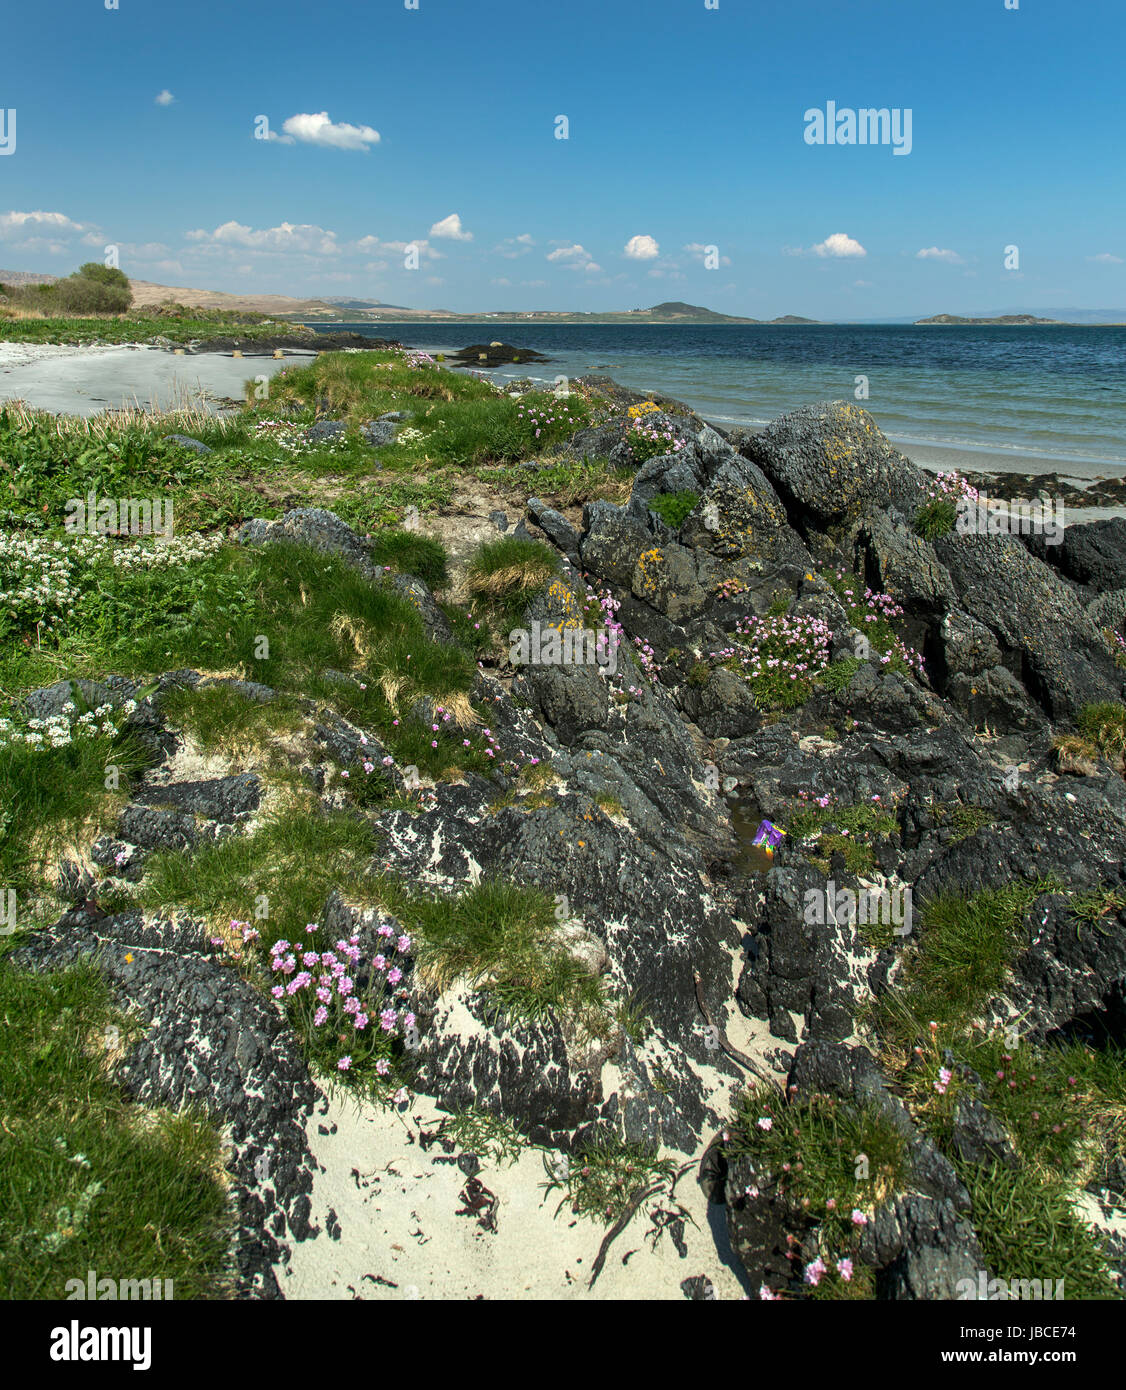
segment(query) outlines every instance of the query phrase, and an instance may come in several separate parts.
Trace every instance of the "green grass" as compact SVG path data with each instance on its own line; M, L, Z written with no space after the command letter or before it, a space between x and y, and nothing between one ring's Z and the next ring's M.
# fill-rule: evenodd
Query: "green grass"
M203 748L222 751L245 741L267 746L272 736L285 729L295 729L300 722L292 697L276 696L268 701L253 700L230 686L214 685L201 688L185 687L174 688L162 696L161 709L169 726L189 732Z
M833 661L815 676L815 684L822 686L837 695L847 689L863 662L854 656Z
M226 1253L232 1225L221 1168L220 1136L202 1117L145 1108L130 1102L106 1074L106 1045L131 1037L130 1024L111 1008L106 984L90 965L42 976L17 972L0 959L0 1009L6 1042L0 1056L2 1111L0 1154L4 1201L0 1202L0 1299L65 1299L67 1279L85 1281L90 1268L100 1277L173 1280L175 1299L223 1297L228 1282Z
M657 1151L643 1145L600 1134L596 1140L569 1157L565 1170L550 1167L545 1158L545 1171L549 1179L543 1186L547 1194L557 1191L564 1193L556 1212L568 1205L573 1214L587 1217L607 1225L612 1224L625 1214L634 1196L656 1182L672 1182L676 1175L676 1164L670 1159L660 1157Z
M1108 1273L1105 1256L1091 1227L1075 1213L1066 1184L1043 1177L1024 1165L1014 1169L1003 1165L975 1166L955 1161L959 1175L970 1191L973 1204L973 1220L986 1264L994 1277L1006 1280L1064 1281L1064 1297L1071 1300L1119 1299L1122 1295Z
M951 829L952 843L959 843L977 833L982 829L994 823L994 816L984 809L959 802L940 803L933 804L930 808L937 825Z
M481 545L466 568L465 585L468 592L506 632L520 620L529 601L561 568L558 555L538 541L506 537Z
M377 533L373 538L371 548L372 561L378 565L389 566L395 571L416 575L434 589L443 588L448 581L448 556L441 543L410 530L387 529Z
M47 888L46 870L74 840L96 838L98 825L108 826L123 803L131 779L148 761L143 747L129 734L113 736L99 734L92 739L80 738L62 747L48 747L38 751L14 743L0 748L0 783L5 793L0 809L0 884L22 896ZM113 775L110 767L118 770L115 788Z
M982 1079L985 1103L1006 1131L1016 1152L1030 1165L1045 1170L1066 1172L1079 1183L1103 1177L1108 1162L1126 1157L1126 1054L1114 1045L1098 1050L1073 1042L1036 1046L1006 1038L1001 1031L969 1033L959 1046L959 1053Z
M695 508L699 500L699 495L691 491L682 491L674 493L657 494L649 503L649 509L657 513L674 532L679 530L688 516Z
M379 448L378 455L387 469L430 469L436 465L472 468L509 464L547 450L589 422L589 407L581 397L558 398L552 392L533 392L514 400L478 378L436 368L412 369L398 353L377 352L360 354L326 354L307 366L284 370L270 381L270 412L286 402L306 406L319 399L326 402L329 415L357 425L394 409L410 413L405 429L421 432L417 439L401 430L397 442Z
M876 866L872 839L893 837L899 833L898 823L894 815L877 803L865 802L842 805L819 806L814 803L800 804L786 820L784 828L796 846L804 841L813 841L801 850L808 860L823 872L828 873L832 854L838 851L843 855L848 872L857 876L866 875Z
M465 1110L449 1116L440 1122L437 1133L440 1139L451 1142L464 1153L474 1153L484 1160L500 1163L513 1164L531 1145L508 1119L474 1105Z
M231 335L253 339L303 333L300 326L268 321L257 315L218 310L189 310L182 316L137 309L122 315L101 315L86 317L7 318L0 312L0 341L39 343L116 343L147 342L162 335L182 344L195 339Z
M932 541L953 531L957 518L957 511L955 501L945 498L936 498L925 503L918 511L915 518L914 527L917 534L926 540Z
M516 1019L539 1020L551 1013L580 1025L590 1035L602 1035L608 1030L609 1020L604 983L591 974L556 941L555 900L541 890L504 881L484 879L457 896L431 897L410 893L385 876L379 888L380 900L410 929L415 941L415 957L424 978L439 990L460 979L484 989L496 1010Z
M756 1085L738 1098L724 1151L730 1156L747 1155L754 1166L755 1184L763 1194L779 1199L792 1218L794 1229L788 1233L798 1238L809 1225L817 1228L816 1245L827 1270L817 1285L809 1284L805 1292L814 1299L869 1299L874 1297L874 1274L858 1260L859 1228L852 1223L852 1211L859 1210L868 1216L909 1183L911 1168L906 1138L874 1107L823 1095L797 1096L788 1100L774 1086ZM837 1269L842 1258L853 1261L852 1277L846 1279Z
M916 931L895 990L881 997L877 1007L877 1027L884 1041L907 1050L928 1033L929 1022L936 1022L938 1041L954 1041L990 999L999 994L1021 945L1020 923L1035 898L1058 887L1048 879L1035 883L1013 883L1001 889L986 889L968 898L944 894L922 907L921 930Z
M1084 706L1080 711L1076 721L1081 736L1088 741L1099 754L1109 760L1121 760L1126 750L1126 706L1113 702L1099 702Z
M603 499L620 504L628 498L636 470L630 465L613 465L606 459L549 458L533 473L518 466L486 467L476 469L476 475L482 482L499 489L509 488L525 494L533 487L539 496L553 499L556 506L566 506L584 503L589 500Z
M307 923L316 920L334 886L342 892L361 890L379 843L369 822L353 815L324 812L311 792L272 811L254 833L229 837L197 849L193 854L165 850L148 858L144 880L134 892L139 907L183 911L217 924L233 919L256 921L267 945L282 936L299 937ZM267 928L263 930L255 908L264 896L268 907Z

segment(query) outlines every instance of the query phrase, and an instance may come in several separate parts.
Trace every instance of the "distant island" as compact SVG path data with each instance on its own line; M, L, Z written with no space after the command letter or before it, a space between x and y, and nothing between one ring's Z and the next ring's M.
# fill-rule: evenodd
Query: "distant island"
M1005 325L1018 326L1041 325L1066 325L1068 321L1034 316L1030 314L1016 314L991 317L969 317L946 314L941 314L915 321L916 325Z
M303 323L348 322L341 316L344 312L366 321L383 322L407 319L429 322L480 322L487 319L502 322L540 322L566 324L611 325L633 323L668 325L698 325L721 324L756 325L766 322L758 319L728 315L708 308L679 301L667 301L650 307L618 311L489 310L470 313L460 313L444 310L419 310L358 299L330 299L323 302L330 307L327 314L300 314ZM817 320L788 315L768 322L787 325L812 324Z

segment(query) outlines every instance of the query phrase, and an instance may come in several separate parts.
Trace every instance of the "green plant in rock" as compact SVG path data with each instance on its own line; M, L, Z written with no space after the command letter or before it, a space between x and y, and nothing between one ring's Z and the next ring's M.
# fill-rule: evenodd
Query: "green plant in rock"
M626 1142L618 1137L602 1135L570 1157L562 1172L545 1164L548 1180L543 1186L546 1192L561 1191L563 1195L555 1214L568 1204L573 1214L589 1217L609 1226L626 1213L637 1194L657 1183L670 1183L676 1178L676 1166L671 1159L660 1157L657 1151L640 1144Z
M453 1144L463 1152L475 1154L492 1162L512 1164L527 1150L532 1147L528 1139L519 1132L509 1119L474 1105L464 1110L443 1118L434 1137Z
M231 685L216 684L201 687L183 686L170 689L160 697L161 710L169 725L191 734L203 748L229 750L232 746L247 743L266 748L279 733L299 727L301 722L294 698L276 694L268 700L254 699Z
M816 675L816 683L837 695L848 687L863 663L859 658L849 657L833 661Z
M973 806L960 802L938 802L931 805L931 812L938 825L951 828L953 843L959 843L975 834L982 829L994 823L994 816L983 808Z
M1072 1300L1118 1299L1121 1294L1108 1269L1106 1257L1092 1228L1076 1213L1069 1190L1060 1182L1048 1179L1025 1165L1012 1168L1002 1164L976 1166L955 1160L956 1169L972 1196L974 1225L987 1266L994 1276L1005 1281L1052 1281L1053 1289L1062 1280L1065 1297Z
M603 1036L610 1029L604 984L567 951L558 940L554 900L541 890L495 879L483 879L459 895L428 896L410 893L385 874L375 890L384 906L411 929L420 974L433 988L444 989L460 979L484 991L495 1010L516 1019L541 1019L552 1013L592 1036Z
M986 889L967 898L944 894L923 906L920 925L906 954L896 989L882 996L876 1009L876 1025L883 1041L906 1052L929 1031L936 1031L940 1045L952 1045L988 1001L999 995L1010 967L1021 946L1020 925L1036 897L1061 887L1052 879L1042 879L1034 883L1016 882L999 889ZM938 1030L928 1030L933 1021Z
M898 821L876 796L869 802L840 805L829 795L812 800L803 794L792 813L787 817L784 828L795 845L800 845L809 861L824 872L828 872L832 854L838 851L843 855L848 872L859 877L869 874L876 866L872 841L877 838L888 838L899 834Z
M550 549L538 542L505 537L480 547L467 566L465 584L467 592L493 614L506 630L518 623L529 601L560 569L559 559Z
M1105 888L1073 897L1070 907L1072 914L1081 922L1094 927L1104 934L1109 934L1113 921L1126 905L1126 900L1118 890ZM1077 924L1076 932L1078 937L1080 929Z
M724 1149L729 1157L747 1155L753 1168L755 1188L783 1200L793 1217L796 1238L813 1226L819 1254L807 1266L804 1280L815 1297L872 1297L871 1275L856 1258L860 1230L876 1210L909 1182L910 1161L907 1141L900 1129L873 1104L862 1104L818 1094L787 1099L773 1086L757 1085L739 1098Z
M1100 754L1108 759L1121 761L1126 750L1126 706L1113 702L1099 702L1083 706L1076 721L1080 733Z
M371 555L374 563L405 573L416 575L433 588L443 588L448 580L448 557L444 546L438 541L411 530L388 529L375 533L371 540Z
M871 649L880 655L880 664L902 673L912 672L921 678L925 673L922 656L906 645L893 626L893 622L905 616L902 606L889 595L863 588L855 576L838 567L835 571L826 571L821 575L845 606L851 626L859 630Z
M655 496L649 501L649 509L657 513L667 525L675 531L679 531L688 516L695 508L699 500L699 495L691 491L682 491L674 493L662 493Z

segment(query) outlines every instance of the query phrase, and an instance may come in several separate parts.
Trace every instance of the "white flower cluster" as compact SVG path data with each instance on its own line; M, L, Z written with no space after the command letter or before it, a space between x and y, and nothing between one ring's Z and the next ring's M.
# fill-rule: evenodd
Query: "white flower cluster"
M67 701L60 714L43 719L33 718L21 727L10 719L0 718L0 748L11 746L24 747L39 751L49 748L60 748L85 739L94 739L100 736L116 736L120 726L114 721L113 705L105 704L78 716L73 701ZM128 716L136 707L135 701L129 700L121 707L121 716Z
M82 574L89 567L108 561L121 570L144 570L192 563L212 556L225 542L223 534L175 536L167 540L149 538L130 544L119 544L104 536L77 536L64 540L0 533L0 622L6 616L22 628L41 624L49 631L72 615L80 595Z
M147 539L138 543L110 548L114 567L127 570L150 569L188 564L211 557L224 543L226 538L220 533L210 535L194 534L175 536L167 540Z
M69 541L51 541L41 538L0 534L0 613L21 622L54 626L71 613L78 591L76 580L76 559L89 558L99 543L92 538L79 537Z
M406 427L398 432L395 442L401 445L413 443L423 439L425 436L425 432L419 429L412 427Z
M345 452L349 446L346 436L342 435L314 441L305 439L306 427L287 420L262 419L255 424L255 439L268 439L288 454L297 456L315 449L322 452Z

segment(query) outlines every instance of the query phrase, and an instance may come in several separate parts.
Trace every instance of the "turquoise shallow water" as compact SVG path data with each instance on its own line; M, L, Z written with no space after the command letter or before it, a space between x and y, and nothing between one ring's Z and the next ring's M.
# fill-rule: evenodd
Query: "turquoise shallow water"
M492 373L498 378L534 375L546 380L600 371L633 388L659 390L683 400L715 422L760 424L796 407L829 398L855 400L871 412L885 433L922 461L930 454L941 464L951 452L994 454L995 460L966 460L966 467L1003 466L1007 456L1015 467L1078 465L1113 475L1126 469L1126 327L922 327L895 325L740 326L560 325L490 320L476 324L394 323L347 325L351 330L398 339L409 346L448 351L494 338L540 351L552 359L533 368L505 367ZM867 377L868 399L856 397L857 376Z

